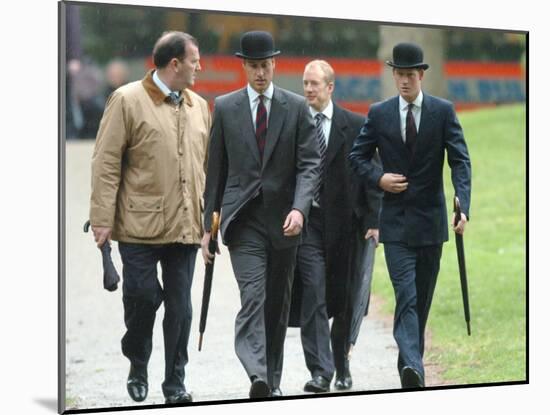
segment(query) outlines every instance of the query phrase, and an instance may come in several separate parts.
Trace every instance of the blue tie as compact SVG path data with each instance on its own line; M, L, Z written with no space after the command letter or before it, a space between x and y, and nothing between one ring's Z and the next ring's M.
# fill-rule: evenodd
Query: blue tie
M178 105L179 105L183 98L182 96L174 92L170 92L169 95L170 98L173 104Z

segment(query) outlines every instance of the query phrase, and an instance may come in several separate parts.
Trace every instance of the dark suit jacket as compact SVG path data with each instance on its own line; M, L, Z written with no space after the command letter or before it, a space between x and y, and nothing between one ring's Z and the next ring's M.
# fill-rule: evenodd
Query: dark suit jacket
M371 187L353 173L348 162L348 157L354 142L366 118L334 104L334 109L326 156L326 164L322 184L321 200L324 230L324 246L327 272L326 277L326 290L327 310L329 317L343 311L350 277L354 271L351 258L356 240L353 232L358 232L364 235L369 228L378 228L380 204L382 193L377 186ZM291 325L299 326L299 309L301 302L302 286L296 277L293 292L291 312ZM379 156L375 155L375 163Z
M349 159L354 171L371 186L376 186L384 173L398 173L407 177L408 187L404 192L396 194L385 192L383 198L380 219L380 241L385 242L401 241L411 246L425 246L443 243L448 240L448 228L442 170L446 149L448 162L451 168L454 190L461 203L462 211L469 217L471 178L471 165L462 130L451 103L443 99L424 94L420 124L418 132L414 157L411 161L401 135L399 111L399 98L395 97L373 105L350 154ZM383 167L382 169L370 161L377 148L380 155Z
M221 210L221 235L226 245L228 226L235 220L246 203L254 197L261 190L266 211L265 225L273 246L278 249L295 246L301 241L301 234L293 237L283 236L283 224L286 217L292 209L298 209L307 218L313 197L314 188L318 184L320 156L315 136L315 127L305 99L297 94L275 87L269 115L266 143L262 163L257 145L246 87L216 99L209 147L205 197L205 229L210 230L212 212Z
M353 143L365 120L364 117L335 105L327 150L326 166L321 197L321 201L324 223L325 250L327 270L327 310L330 317L343 311L349 279L354 271L350 255L354 250L355 237L352 232L358 232L364 235L369 228L378 228L380 203L382 194L377 186L372 187L357 178L350 169L347 157L352 149Z

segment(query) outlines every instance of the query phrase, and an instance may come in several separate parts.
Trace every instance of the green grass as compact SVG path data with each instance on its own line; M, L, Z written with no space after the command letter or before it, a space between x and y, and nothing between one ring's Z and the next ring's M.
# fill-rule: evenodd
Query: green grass
M460 113L459 118L464 130L472 162L473 181L470 213L471 219L466 228L465 244L470 300L472 336L466 334L454 236L450 230L450 240L444 246L441 268L428 323L428 329L432 334L432 345L424 359L438 364L443 368L442 379L455 384L468 384L526 380L526 135L526 112L523 104ZM383 255L383 249L378 249L372 292L385 298L385 311L393 314L394 298ZM453 188L450 178L450 169L445 165L445 184L448 212L452 211Z

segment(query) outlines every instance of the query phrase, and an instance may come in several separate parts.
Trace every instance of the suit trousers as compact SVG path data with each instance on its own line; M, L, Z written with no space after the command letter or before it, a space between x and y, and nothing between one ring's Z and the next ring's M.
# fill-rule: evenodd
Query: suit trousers
M365 240L363 231L358 227L353 233L353 243L351 246L352 252L350 253L351 269L349 270L348 281L346 288L346 296L348 303L343 311L334 316L331 329L331 342L334 360L337 376L349 376L350 374L348 355L351 345L356 342L359 332L359 327L356 328L356 332L352 332L352 323L359 324L355 322L355 319L361 319L367 314L370 301L370 295L375 255L376 245L372 239ZM362 311L360 315L356 315L358 311Z
M386 262L394 290L396 301L393 332L399 351L397 367L400 374L404 366L409 366L415 369L424 377L424 368L422 360L424 352L424 333L440 267L440 261L442 250L442 244L420 247L411 247L404 243L398 242L386 242L384 247Z
M326 304L326 268L323 232L323 220L321 208L311 207L307 231L304 236L303 243L299 246L297 254L297 276L302 282L302 296L300 321L301 339L306 365L313 377L320 375L330 381L334 374L334 364L330 344L330 332Z
M123 264L123 293L124 317L127 330L122 339L122 351L139 373L146 376L147 366L152 350L152 335L156 312L163 300L165 310L163 324L165 355L165 376L162 389L165 396L169 396L185 389L184 382L185 372L184 368L188 361L187 345L189 337L192 315L191 289L197 250L197 246L176 243L155 245L118 242ZM157 265L161 263L163 288L160 284L157 275Z
M284 344L288 322L291 290L293 281L297 247L282 249L275 249L270 242L265 224L265 211L261 195L251 201L239 214L238 218L229 225L227 241L233 269L240 290L241 308L236 317L235 330L235 351L250 379L259 378L267 382L272 389L280 386L282 373Z

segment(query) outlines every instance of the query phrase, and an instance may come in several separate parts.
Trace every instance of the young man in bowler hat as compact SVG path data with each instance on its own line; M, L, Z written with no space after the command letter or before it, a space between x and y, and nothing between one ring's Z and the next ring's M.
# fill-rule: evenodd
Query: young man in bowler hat
M305 98L272 85L276 52L272 37L268 32L252 31L241 36L241 51L235 54L242 60L248 83L246 87L223 96L216 98L208 162L205 197L205 234L202 241L202 251L205 262L210 262L212 257L208 252L212 213L221 209L221 235L224 243L228 246L234 273L240 290L241 308L236 318L235 331L235 350L250 380L249 398L281 396L280 384L282 371L284 343L289 315L290 299L297 248L319 178L320 153L314 136L314 125Z
M448 241L447 216L442 174L445 152L451 170L454 189L461 203L462 215L457 226L452 230L463 235L469 214L471 181L471 167L466 143L452 104L446 100L423 93L421 82L429 65L423 62L423 52L419 46L411 43L400 43L393 48L393 61L385 62L393 68L393 75L399 95L382 102L374 104L349 156L353 170L371 186L379 186L384 192L380 220L380 241L384 243L385 259L396 297L394 321L394 334L399 350L397 366L403 388L420 388L425 386L423 360L425 328L439 270L443 242ZM382 161L382 169L372 163L372 158L377 148Z
M157 41L153 50L154 69L148 72L143 80L130 83L115 90L109 97L97 136L92 161L92 184L90 220L97 245L101 246L110 239L117 240L123 264L123 292L124 320L127 330L121 342L123 354L131 361L126 387L131 398L138 402L145 400L148 392L148 363L152 350L152 333L157 309L164 302L163 328L165 353L165 372L162 390L167 404L190 402L192 398L184 386L185 366L188 361L187 347L191 323L191 288L197 250L202 237L201 200L205 183L204 169L211 119L207 102L189 89L194 85L196 74L201 69L198 41L189 34L174 31L163 34ZM163 286L158 282L157 265L161 262Z

